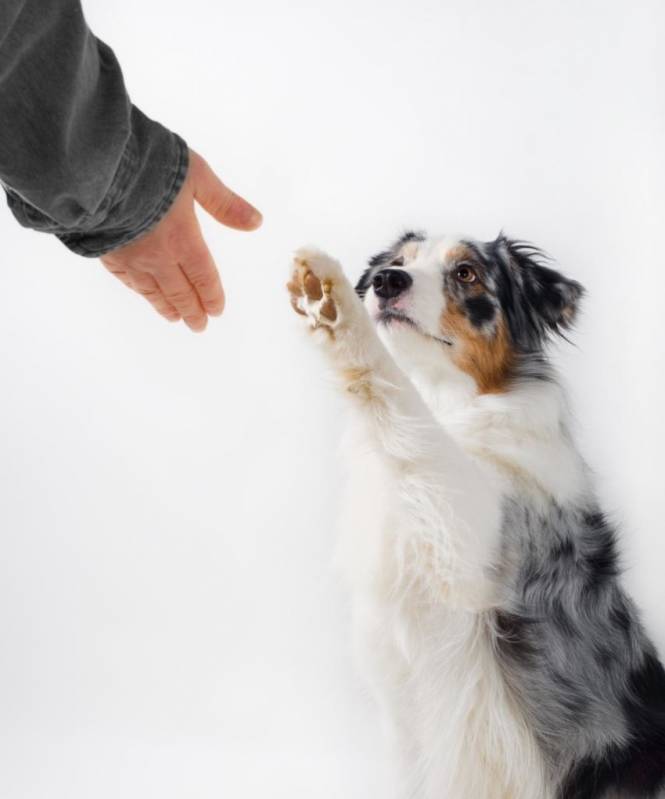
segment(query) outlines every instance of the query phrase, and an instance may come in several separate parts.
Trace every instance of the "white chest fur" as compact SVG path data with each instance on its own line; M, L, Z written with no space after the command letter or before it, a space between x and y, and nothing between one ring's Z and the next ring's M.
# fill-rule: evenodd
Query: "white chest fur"
M491 616L487 611L460 607L443 589L438 597L421 570L429 568L421 546L428 533L418 526L423 521L410 516L400 498L405 487L368 440L356 431L344 447L350 477L341 515L338 562L350 586L353 599L355 651L361 668L381 708L402 779L396 795L421 799L546 799L549 795L540 754L501 675L492 651Z

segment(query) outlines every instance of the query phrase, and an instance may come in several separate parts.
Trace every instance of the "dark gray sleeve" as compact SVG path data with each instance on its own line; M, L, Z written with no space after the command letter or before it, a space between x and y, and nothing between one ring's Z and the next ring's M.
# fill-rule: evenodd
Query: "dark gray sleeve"
M188 167L188 150L181 138L147 117L130 102L124 84L121 69L111 49L89 32L79 0L0 0L0 181L6 190L9 206L22 226L56 234L70 249L82 255L97 256L123 245L149 229L166 213L182 185Z

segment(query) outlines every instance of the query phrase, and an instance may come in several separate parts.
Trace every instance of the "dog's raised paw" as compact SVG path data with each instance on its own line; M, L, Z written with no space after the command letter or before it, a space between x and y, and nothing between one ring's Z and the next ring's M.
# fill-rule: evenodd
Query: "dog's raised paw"
M303 248L294 254L292 277L287 284L293 309L299 314L307 317L313 328L324 327L330 330L334 329L340 321L341 315L335 288L345 280L339 263L317 249Z

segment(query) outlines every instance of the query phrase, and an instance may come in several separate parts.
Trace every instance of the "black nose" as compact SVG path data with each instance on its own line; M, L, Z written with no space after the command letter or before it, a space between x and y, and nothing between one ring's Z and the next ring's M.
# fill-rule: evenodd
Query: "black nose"
M399 269L383 269L375 274L372 281L374 291L377 296L384 299L389 299L397 297L408 289L412 285L413 281L411 277L406 271Z

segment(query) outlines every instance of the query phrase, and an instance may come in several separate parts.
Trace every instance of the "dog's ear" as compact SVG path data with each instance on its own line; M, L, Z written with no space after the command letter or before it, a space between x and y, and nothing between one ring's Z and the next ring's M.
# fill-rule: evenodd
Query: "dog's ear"
M548 267L538 264L531 264L524 272L524 291L527 300L542 318L547 326L555 333L560 333L564 330L571 327L577 316L584 289L577 281L567 278L557 271Z
M541 250L527 243L510 239L501 234L497 242L504 253L515 278L521 296L519 300L523 313L522 326L524 334L528 332L531 346L536 340L541 346L549 334L563 335L574 323L577 316L584 289L580 283L566 277L543 263L547 258Z

